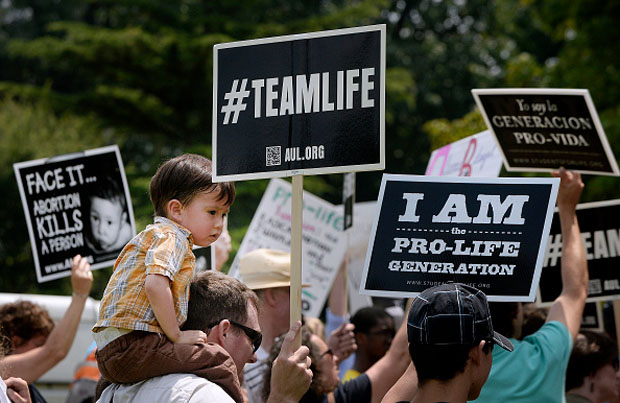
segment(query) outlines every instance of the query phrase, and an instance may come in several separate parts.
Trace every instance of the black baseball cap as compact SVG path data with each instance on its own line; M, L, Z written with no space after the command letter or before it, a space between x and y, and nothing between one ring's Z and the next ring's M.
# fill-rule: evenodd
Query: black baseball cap
M514 347L510 340L493 330L491 315L486 296L483 292L473 287L459 283L448 283L429 288L415 298L410 309L407 323L408 339L410 344L431 345L442 345L475 344L483 340L491 340L507 351L513 351Z

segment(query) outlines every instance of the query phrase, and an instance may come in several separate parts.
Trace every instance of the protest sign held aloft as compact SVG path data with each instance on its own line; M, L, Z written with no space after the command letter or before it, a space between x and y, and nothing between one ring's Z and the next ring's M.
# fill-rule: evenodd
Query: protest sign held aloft
M377 25L220 44L214 46L213 101L213 147L214 181L266 178L313 174L349 172L384 168L385 25Z
M304 192L303 218L304 228L302 240L303 246L302 260L303 264L303 283L311 284L309 288L304 288L302 292L302 310L304 315L318 317L326 300L332 284L346 252L346 239L343 230L343 207L335 206L307 192ZM228 273L236 277L239 272L239 260L246 254L256 249L267 248L290 252L291 234L291 210L292 188L288 181L272 178L263 196Z
M589 275L588 301L599 301L620 298L620 199L601 202L585 203L577 205L576 213L580 226L581 234L585 249ZM551 303L560 295L562 286L560 269L561 265L562 243L561 229L557 211L553 218L540 283L541 303L546 304Z
M31 245L39 283L71 275L71 258L78 254L87 258L93 269L111 266L125 244L135 233L134 216L123 166L117 146L110 146L78 153L18 163L14 167L29 231Z
M384 174L360 293L379 296L412 297L429 287L451 281L469 284L484 291L492 301L534 301L558 187L559 178L503 178L429 177Z
M432 152L428 164L425 175L430 176L462 176L485 177L495 177L499 176L503 162L502 156L499 150L492 134L487 130L482 132L465 138L444 146Z
M562 167L580 172L620 176L620 171L607 139L588 91L581 89L512 89L473 89L472 93L490 131L493 132L502 152L507 171L535 171L548 172Z

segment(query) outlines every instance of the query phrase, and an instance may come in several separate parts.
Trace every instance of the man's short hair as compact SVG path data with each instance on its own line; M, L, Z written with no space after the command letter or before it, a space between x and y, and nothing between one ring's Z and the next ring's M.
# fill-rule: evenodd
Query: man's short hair
M610 337L603 333L585 330L581 330L575 340L574 346L568 363L565 386L567 391L582 386L586 377L592 375L601 368L609 364L617 370L618 366L618 348L616 342Z
M150 181L149 193L156 215L167 217L167 205L170 200L177 199L184 205L189 204L197 194L204 191L218 191L218 200L223 200L226 205L231 205L235 197L235 188L231 182L225 182L214 184L212 180L212 163L208 158L195 154L185 154L166 161L160 166Z
M381 319L393 319L384 309L376 307L365 307L358 310L351 318L350 322L356 326L354 330L355 334L362 333L368 333L372 328L378 324Z
M21 300L19 301L5 304L0 307L0 328L6 337L3 341L6 352L9 353L15 348L20 346L14 346L11 339L16 336L25 341L38 336L49 336L54 327L54 323L46 309L41 306L30 301Z
M206 330L207 326L225 318L243 324L248 320L247 305L249 301L259 312L259 302L255 293L244 284L232 277L217 271L207 271L198 275L192 282L190 286L190 295L187 319L183 327L184 330Z
M422 384L432 379L445 381L453 378L465 369L471 348L478 346L481 340L487 341L484 352L489 355L491 345L495 343L509 351L513 351L513 345L509 340L494 330L486 297L483 292L473 287L458 283L448 283L426 289L412 302L407 321L407 328L410 354L418 375L418 381Z

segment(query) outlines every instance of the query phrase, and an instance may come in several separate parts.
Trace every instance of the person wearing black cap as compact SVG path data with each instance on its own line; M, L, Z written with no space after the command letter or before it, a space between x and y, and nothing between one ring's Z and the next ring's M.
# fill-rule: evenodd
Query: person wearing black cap
M513 344L505 337L494 331L487 299L482 291L464 284L456 283L448 283L425 290L414 300L409 312L407 323L409 348L412 364L406 373L382 401L389 402L413 399L415 403L433 403L438 402L463 403L478 396L489 374L492 363L491 346L497 345L509 352L513 350ZM415 379L416 375L418 380L417 389Z

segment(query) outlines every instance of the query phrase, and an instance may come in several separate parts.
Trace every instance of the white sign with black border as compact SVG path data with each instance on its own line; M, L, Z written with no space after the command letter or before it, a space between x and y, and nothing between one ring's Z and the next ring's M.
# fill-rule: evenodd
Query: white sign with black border
M430 176L461 176L484 177L498 177L500 173L503 163L503 158L498 148L493 135L487 130L449 144L433 151L430 156L425 175Z
M76 153L13 164L28 228L38 282L45 282L71 275L71 260L77 253L87 258L93 269L112 266L123 246L136 234L132 205L119 148L115 145Z
M343 228L343 212L341 206L336 206L304 190L303 218L304 228L302 241L303 245L303 265L302 282L311 286L302 290L302 310L305 315L315 317L319 316L327 298L333 282L346 253L346 237ZM230 275L241 278L239 264L241 257L255 249L266 248L290 252L291 234L291 209L292 187L288 181L274 178L270 182L253 217L229 271Z
M556 170L561 167L583 173L620 176L620 171L605 134L593 102L587 89L540 89L508 88L506 89L473 89L472 93L489 130L494 134L508 171L545 172Z
M382 181L360 292L368 295L394 297L414 297L426 288L451 281L469 284L485 292L490 301L534 301L559 184L558 178L502 178L434 177L384 174Z
M367 26L218 44L214 48L213 75L213 182L305 175L337 173L384 169L385 131L384 125L385 105L385 55L386 25Z

